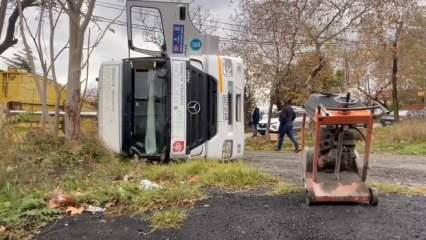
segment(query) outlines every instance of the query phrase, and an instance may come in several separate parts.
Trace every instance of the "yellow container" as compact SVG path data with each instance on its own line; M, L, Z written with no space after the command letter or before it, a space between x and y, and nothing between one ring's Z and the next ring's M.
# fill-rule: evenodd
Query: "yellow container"
M41 102L35 81L39 81L41 87L42 83L42 77L33 75L27 72L15 69L9 69L9 71L0 71L0 105L1 105L8 110L21 110L31 112L41 111ZM47 103L49 111L53 111L55 106L56 94L53 81L49 80L47 82ZM65 91L62 89L61 98L61 108L65 101Z

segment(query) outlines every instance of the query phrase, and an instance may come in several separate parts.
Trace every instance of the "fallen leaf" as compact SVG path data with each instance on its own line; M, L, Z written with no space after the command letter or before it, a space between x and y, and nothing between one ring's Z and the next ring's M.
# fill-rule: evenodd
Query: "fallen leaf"
M194 176L190 178L188 182L190 184L196 184L200 182L200 177L198 176Z
M4 235L6 232L6 227L2 226L0 226L0 236Z
M114 182L123 180L124 179L120 176L116 176L112 179Z
M105 207L106 208L110 208L116 206L117 203L115 202L110 202L106 204Z
M77 206L77 205L74 199L71 197L64 194L59 190L57 188L54 193L52 197L49 201L48 204L48 208L53 209L64 208L72 206L73 207Z
M85 208L83 207L78 208L74 207L67 207L65 211L67 215L73 216L77 215L81 215L84 212Z
M123 178L123 181L127 182L132 180L133 179L135 178L131 175L126 174Z

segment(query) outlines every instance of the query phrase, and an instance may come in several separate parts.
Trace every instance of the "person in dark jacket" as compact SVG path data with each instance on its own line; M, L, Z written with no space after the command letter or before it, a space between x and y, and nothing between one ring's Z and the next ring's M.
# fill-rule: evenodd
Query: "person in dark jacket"
M292 142L293 142L295 150L293 151L298 152L300 152L299 144L295 136L295 131L293 126L293 122L296 118L296 114L293 109L290 105L285 105L282 110L279 117L280 124L279 129L279 139L277 149L277 151L281 151L283 145L284 137L286 134Z
M259 123L260 119L260 109L257 107L256 107L252 114L252 121L253 133L253 137L256 137L257 135L257 127Z

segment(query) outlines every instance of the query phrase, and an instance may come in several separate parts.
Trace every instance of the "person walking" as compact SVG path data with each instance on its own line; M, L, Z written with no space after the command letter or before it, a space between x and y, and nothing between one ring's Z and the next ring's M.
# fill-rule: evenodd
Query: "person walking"
M295 136L295 131L293 125L293 123L296 118L296 114L293 109L290 105L286 104L283 108L280 114L279 119L280 123L279 130L279 138L278 142L277 151L281 151L283 144L284 140L284 136L287 135L294 145L294 152L300 152L299 144Z
M259 123L260 119L260 109L257 107L256 107L252 114L252 123L253 133L253 137L256 137L257 135L257 127Z

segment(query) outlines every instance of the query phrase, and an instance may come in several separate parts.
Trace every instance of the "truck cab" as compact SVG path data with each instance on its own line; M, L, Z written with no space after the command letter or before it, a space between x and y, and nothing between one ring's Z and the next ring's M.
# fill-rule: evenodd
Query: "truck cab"
M136 156L152 160L165 161L176 159L204 158L209 159L233 159L242 157L244 152L244 125L243 121L244 85L243 63L241 59L218 55L218 37L200 34L189 20L189 4L161 1L127 1L129 48L146 56L107 62L101 65L99 77L99 136L106 146L117 153ZM160 29L159 42L142 43L147 33L137 33L148 29ZM144 29L137 29L143 25ZM137 38L141 42L135 42Z

